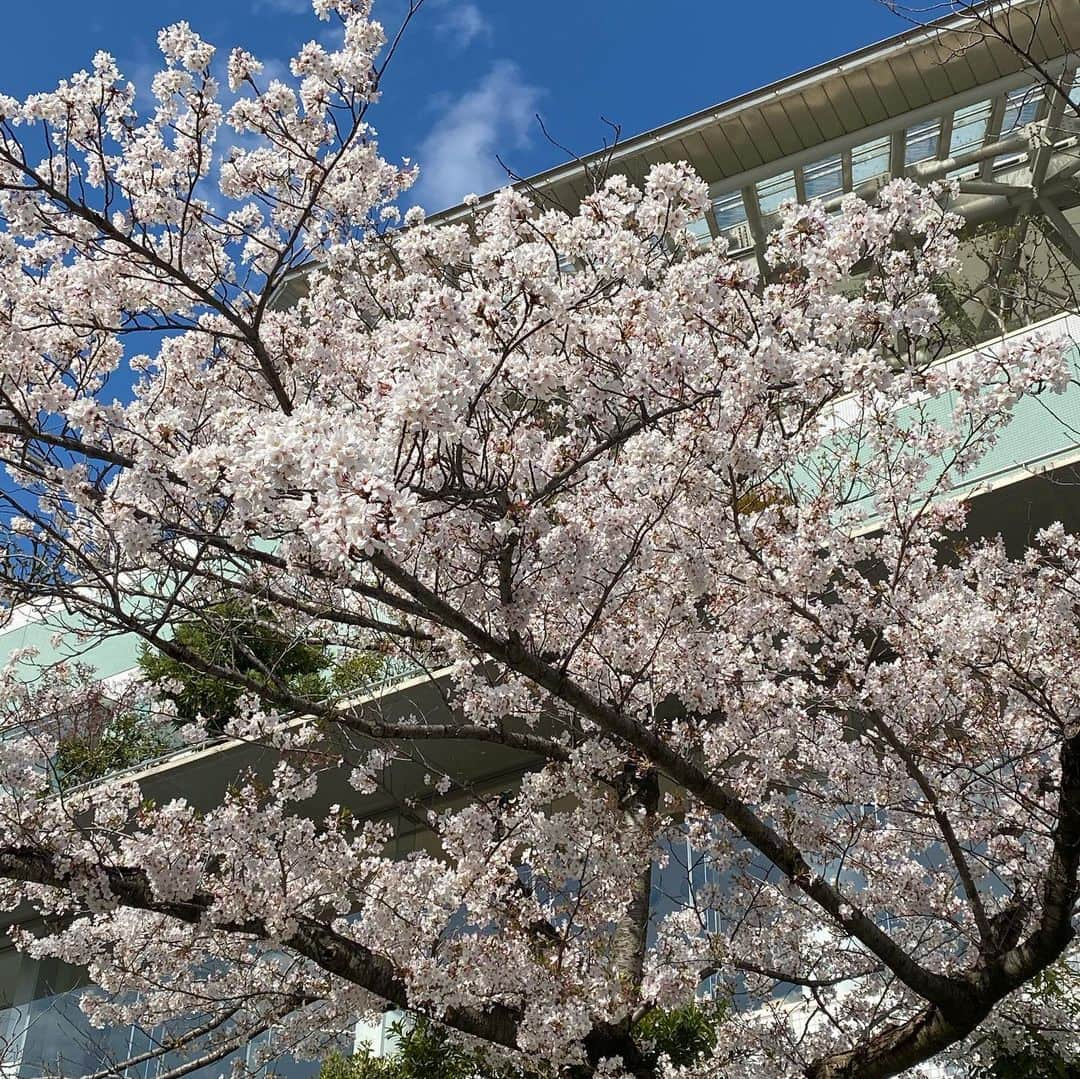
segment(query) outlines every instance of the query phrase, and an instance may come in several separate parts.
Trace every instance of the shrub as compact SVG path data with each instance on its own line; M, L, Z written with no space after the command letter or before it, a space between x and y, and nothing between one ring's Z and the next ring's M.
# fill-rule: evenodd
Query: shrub
M99 729L73 735L62 740L53 759L53 767L59 786L66 788L89 782L114 772L143 763L167 752L175 744L170 731L134 712L126 712L112 718Z

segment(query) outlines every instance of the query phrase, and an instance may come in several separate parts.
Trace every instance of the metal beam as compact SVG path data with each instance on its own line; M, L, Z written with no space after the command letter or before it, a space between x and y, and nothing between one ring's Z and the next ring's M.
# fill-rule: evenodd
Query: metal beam
M764 254L768 236L761 214L755 186L751 185L742 189L742 194L747 220L754 242L754 249L759 272L763 279L767 277L768 269Z
M1049 178L1049 182L1056 185L1071 178L1080 171L1080 149L1077 149L1071 162L1054 172Z
M906 164L905 160L907 142L905 129L892 131L890 139L890 173L893 178L899 178L905 175Z
M992 142L1000 141L1001 136L1001 130L1007 105L1007 93L996 95L992 104L985 137ZM982 166L980 170L980 178L986 180L992 179L992 159L988 158L983 160Z
M998 195L1009 198L1031 196L1032 192L1031 187L980 180L962 180L959 185L960 194L991 195Z
M966 152L940 160L920 163L912 168L911 175L922 183L943 176L951 171L981 162L992 167L994 159L1001 155L1017 153L1030 147L1030 141L1025 134L1014 134Z
M980 162L991 162L995 158L1003 154L1015 153L1030 145L1027 136L1015 135L946 159L920 163L911 167L908 174L920 183L927 183L935 179L940 178L955 170ZM824 201L824 206L827 212L837 208L845 196L840 195ZM1001 188L1011 188L1017 185L994 185L993 195L1005 195ZM1017 188L1023 197L1030 197L1030 191L1027 187Z
M1063 242L1071 260L1076 266L1080 268L1080 236L1061 210L1053 201L1046 197L1042 197L1037 200L1039 206L1059 237Z
M955 110L951 110L943 115L940 123L939 134L938 151L936 156L940 161L950 156Z
M996 328L1002 332L1006 330L1013 306L1013 297L1007 290L1019 270L1022 259L1024 245L1030 225L1034 200L1028 191L1026 200L1018 205L1011 219L1005 224L1006 232L1002 237L995 253L985 287L989 294L983 302L984 312L979 325L980 336Z
M705 218L710 231L710 235L714 239L718 238L721 234L719 226L716 219L714 207L711 201L705 213Z
M1045 182L1056 142L1062 141L1057 136L1061 134L1060 129L1068 99L1064 92L1054 92L1054 99L1050 107L1046 118L1039 127L1041 138L1040 144L1033 151L1031 170L1031 184L1037 195L1041 193L1042 188ZM1064 77L1067 86L1071 81L1071 77L1067 72Z

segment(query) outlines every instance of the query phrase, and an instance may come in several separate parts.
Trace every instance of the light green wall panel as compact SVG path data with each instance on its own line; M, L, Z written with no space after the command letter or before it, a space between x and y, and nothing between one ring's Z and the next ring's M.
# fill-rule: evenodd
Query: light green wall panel
M28 679L34 677L36 667L63 660L84 662L94 667L101 678L108 678L131 669L135 664L139 647L138 638L130 634L113 636L103 639L78 640L77 630L87 623L70 615L58 616L53 615L42 621L29 622L0 634L0 665L5 664L13 653L22 648L36 648L39 654L36 660L25 667ZM65 634L58 647L52 640L60 631Z

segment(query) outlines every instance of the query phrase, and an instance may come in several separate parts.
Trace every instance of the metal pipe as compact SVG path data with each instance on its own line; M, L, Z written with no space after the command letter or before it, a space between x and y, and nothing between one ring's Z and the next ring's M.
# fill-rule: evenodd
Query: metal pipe
M1030 197L1032 193L1030 187L1008 184L1000 184L992 181L974 180L962 180L959 185L960 194L969 195L994 195L1006 197Z

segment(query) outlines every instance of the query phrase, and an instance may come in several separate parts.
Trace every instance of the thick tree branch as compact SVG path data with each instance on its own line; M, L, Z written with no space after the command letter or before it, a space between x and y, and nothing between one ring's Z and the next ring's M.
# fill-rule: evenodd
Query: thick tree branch
M597 700L562 671L517 647L513 647L488 633L383 554L377 553L370 557L376 569L427 609L436 620L453 629L488 656L531 679L609 733L639 750L656 766L703 803L726 818L742 836L779 868L795 885L874 954L907 986L924 998L949 1009L967 988L920 965L838 890L813 871L799 850L763 821L725 785L711 778L657 735L610 706Z

